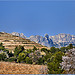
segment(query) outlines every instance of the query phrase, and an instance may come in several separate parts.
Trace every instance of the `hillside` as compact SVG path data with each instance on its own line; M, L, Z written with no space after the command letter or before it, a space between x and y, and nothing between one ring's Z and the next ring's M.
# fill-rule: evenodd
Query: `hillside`
M5 47L6 48L10 50L12 50L17 46L21 45L24 46L25 49L32 49L34 46L40 49L44 47L46 48L48 48L39 44L29 40L29 39L22 38L18 36L13 35L8 33L2 32L0 32L0 44L2 42Z
M32 65L28 64L16 63L4 62L0 62L0 74L47 74L47 66L39 65Z

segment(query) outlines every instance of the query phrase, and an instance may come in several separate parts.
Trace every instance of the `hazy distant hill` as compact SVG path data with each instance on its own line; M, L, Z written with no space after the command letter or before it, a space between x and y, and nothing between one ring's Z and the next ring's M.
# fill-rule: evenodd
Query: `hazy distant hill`
M10 50L12 50L17 46L21 45L25 47L25 49L31 49L35 46L40 49L41 48L45 47L46 48L48 48L39 44L34 42L35 41L31 41L28 39L22 38L18 36L13 35L8 33L2 32L0 32L0 44L2 42L6 49L7 48Z
M61 34L56 35L54 36L50 36L47 34L46 33L44 37L37 35L33 36L35 35L29 37L28 39L30 39L30 40L45 46L52 47L52 46L59 47L68 46L71 42L74 46L75 44L75 35L73 35L61 33ZM18 34L19 36L19 33L13 32L16 34L14 35ZM25 35L21 36L19 37L25 37L23 36ZM26 35L25 38L27 38ZM12 32L12 34L13 34L13 33Z

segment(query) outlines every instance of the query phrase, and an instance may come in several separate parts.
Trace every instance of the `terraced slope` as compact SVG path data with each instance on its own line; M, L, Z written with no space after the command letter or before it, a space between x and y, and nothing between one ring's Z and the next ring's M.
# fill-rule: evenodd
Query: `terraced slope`
M2 32L0 32L0 44L2 42L5 47L6 48L10 50L12 50L17 46L21 45L24 46L25 49L32 49L34 46L40 49L43 48L48 48L48 47L40 45L40 44L34 42L29 40L29 39L22 38L17 36L12 35L8 33Z

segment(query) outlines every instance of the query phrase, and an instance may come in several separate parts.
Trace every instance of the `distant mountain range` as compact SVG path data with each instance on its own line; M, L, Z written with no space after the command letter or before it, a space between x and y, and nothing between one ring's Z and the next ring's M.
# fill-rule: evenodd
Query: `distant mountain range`
M33 35L29 37L24 36L24 35L25 34L21 33L14 32L10 34L15 35L23 38L30 39L30 40L45 46L50 47L54 47L52 46L59 48L64 46L68 46L71 42L75 47L75 35L66 34L62 33L59 34L54 36L50 36L47 34L46 33L44 37L37 35L33 36L35 35Z

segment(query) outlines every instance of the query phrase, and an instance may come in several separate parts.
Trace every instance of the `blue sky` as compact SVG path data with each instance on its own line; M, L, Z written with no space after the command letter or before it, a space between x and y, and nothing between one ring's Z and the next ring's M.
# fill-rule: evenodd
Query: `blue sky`
M75 35L74 31L75 33L75 1L0 1L0 31L9 32L7 33L15 32L24 33L24 35L28 37L32 35L39 35L44 36L45 33L49 34L50 36L55 35L60 33L64 33L71 34Z

